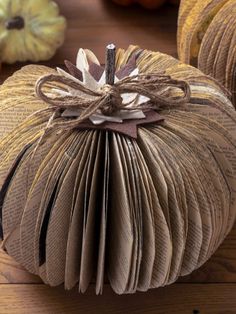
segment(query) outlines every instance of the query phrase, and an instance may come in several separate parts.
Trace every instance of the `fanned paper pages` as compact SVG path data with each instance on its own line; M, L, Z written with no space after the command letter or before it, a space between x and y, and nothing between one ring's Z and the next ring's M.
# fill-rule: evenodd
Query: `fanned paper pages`
M179 57L181 61L196 66L206 74L212 76L232 92L233 105L236 107L236 20L236 4L235 0L181 0L178 23L178 37L177 35Z
M3 246L8 253L31 272L40 276L44 282L52 286L63 284L66 290L75 287L81 292L85 292L90 283L95 283L96 294L102 294L104 282L108 282L116 293L121 294L143 291L173 283L180 276L187 275L205 263L215 251L232 228L236 213L236 114L229 95L215 80L167 55L130 46L126 51L121 49L116 52L116 70L114 86L106 86L104 70L92 52L87 50L79 50L76 66L67 61L68 72L63 69L54 70L41 66L26 66L7 80L0 89L0 206ZM193 6L182 7L181 21ZM43 99L39 97L39 90L42 80L46 80L41 91Z

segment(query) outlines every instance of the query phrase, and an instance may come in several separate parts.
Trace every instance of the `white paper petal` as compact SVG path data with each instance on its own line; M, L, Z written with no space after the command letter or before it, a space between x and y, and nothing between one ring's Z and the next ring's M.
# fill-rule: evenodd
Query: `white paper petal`
M123 98L123 103L126 104L133 102L134 102L134 101L137 97L138 96L137 93L123 93L125 94L121 94L122 100Z
M89 65L87 60L86 51L85 53L84 49L80 48L77 54L76 65L77 69L78 68L82 73L84 69L88 71L89 69Z
M140 69L136 68L129 74L130 78L132 76L138 75L139 74L139 70Z
M119 79L116 75L114 78L114 83L118 82L119 80Z
M139 105L147 102L150 101L150 98L147 97L142 95L138 95L137 99L135 103L135 104Z
M101 86L105 85L105 71L104 71L99 81L98 82L99 86ZM114 81L115 83L119 81L118 77L115 76Z
M83 71L84 83L86 87L94 91L98 90L100 88L100 84L95 80L89 72L84 69Z
M60 89L54 88L52 88L52 91L56 93L54 94L56 94L63 97L67 96L71 96L71 93L69 91L65 91Z
M92 51L88 49L84 49L87 59L88 60L89 60L98 65L100 65L100 63L96 56L95 55Z
M105 119L93 116L90 116L89 119L94 125L99 125L105 122Z
M142 119L146 117L142 110L137 110L131 111L121 110L118 114L119 117L124 120L129 119Z
M120 117L116 115L117 116L108 116L100 114L93 114L92 117L103 119L105 120L103 121L108 121L112 122L121 123L123 122L121 118Z
M101 77L98 82L99 86L101 86L105 84L105 71L104 71Z
M67 72L62 69L57 67L56 69L58 73L59 74L66 77L71 79L72 80L77 83L83 84L83 82L82 82Z
M114 122L118 123L122 123L123 120L118 116L107 116L100 114L93 114L89 119L95 124L100 124L106 121ZM81 110L77 109L66 109L62 114L63 117L79 117L81 113Z
M75 82L83 85L85 84L67 72L60 68L57 68L57 72L61 75L65 77L69 78ZM78 90L73 89L69 87L67 87L68 89L69 94L74 96L78 95L79 96L87 97L85 96L87 95L82 92Z

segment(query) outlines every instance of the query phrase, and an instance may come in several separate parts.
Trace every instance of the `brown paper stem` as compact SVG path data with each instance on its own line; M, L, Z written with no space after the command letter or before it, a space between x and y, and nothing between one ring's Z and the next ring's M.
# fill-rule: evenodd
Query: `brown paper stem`
M115 72L115 64L116 48L114 44L109 44L106 48L106 54L105 71L105 76L106 84L112 85L114 84Z

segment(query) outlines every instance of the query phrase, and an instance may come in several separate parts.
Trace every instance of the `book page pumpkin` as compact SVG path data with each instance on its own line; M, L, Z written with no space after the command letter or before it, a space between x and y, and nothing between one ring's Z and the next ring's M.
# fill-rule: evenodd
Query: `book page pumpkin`
M181 276L189 274L208 260L232 228L236 214L235 180L236 140L236 113L225 89L214 80L198 70L167 55L130 46L127 50L119 49L116 54L114 84L107 84L106 72L92 52L87 50L79 50L76 66L66 61L68 72L40 66L28 66L17 72L0 87L0 209L2 228L3 246L7 252L31 272L40 276L44 282L52 286L64 284L66 290L77 285L79 292L85 292L89 284L95 279L96 293L102 293L105 279L117 294L132 293L171 284ZM134 128L137 134L129 131Z

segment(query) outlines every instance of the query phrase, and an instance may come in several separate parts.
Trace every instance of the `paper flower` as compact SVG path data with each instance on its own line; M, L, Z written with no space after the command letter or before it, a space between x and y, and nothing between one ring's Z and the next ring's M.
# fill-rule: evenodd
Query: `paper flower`
M81 82L90 89L96 91L100 90L102 86L106 85L105 78L105 72L104 67L101 67L96 57L90 51L90 57L94 62L93 66L94 70L90 74L88 60L85 51L82 49L80 49L77 56L77 60L76 67L81 73ZM94 114L89 118L94 125L100 124L106 121L121 123L127 119L140 119L145 118L145 114L140 110L136 110L131 112L123 110L119 110L115 115L109 116L105 116L100 112ZM125 93L121 95L124 103L131 106L135 104L135 105L139 105L148 101L149 101L149 98L135 93ZM139 70L136 66L134 57L127 65L125 69L117 75L115 77L115 82L126 76L135 76L139 74ZM79 116L80 111L76 110L65 110L62 116L67 117L75 116ZM74 76L59 68L57 68L58 73L75 81L78 82L78 78L75 78ZM60 90L55 90L61 95L76 95L77 91L70 89L70 93L64 92L64 93ZM71 70L72 64L69 65Z

